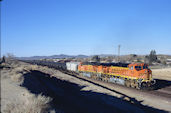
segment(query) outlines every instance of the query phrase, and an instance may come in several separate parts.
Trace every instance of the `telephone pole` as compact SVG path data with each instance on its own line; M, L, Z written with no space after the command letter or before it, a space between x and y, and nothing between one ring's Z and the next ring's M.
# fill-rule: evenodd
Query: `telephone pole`
M120 62L120 49L121 45L118 45L118 62Z

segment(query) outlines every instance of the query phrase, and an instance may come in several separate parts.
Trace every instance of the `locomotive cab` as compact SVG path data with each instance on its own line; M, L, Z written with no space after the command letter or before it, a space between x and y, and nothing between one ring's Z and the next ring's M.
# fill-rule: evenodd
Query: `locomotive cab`
M136 64L131 64L128 66L130 71L133 71L130 73L134 74L132 76L145 80L151 80L152 78L152 71L149 69L147 64L141 63L134 63Z
M152 79L152 71L149 69L147 64L143 63L133 63L135 64L131 64L127 67L129 67L129 69L131 76L132 76L136 77L139 81L142 86L143 84L143 87L147 87L151 86L155 84L155 80Z

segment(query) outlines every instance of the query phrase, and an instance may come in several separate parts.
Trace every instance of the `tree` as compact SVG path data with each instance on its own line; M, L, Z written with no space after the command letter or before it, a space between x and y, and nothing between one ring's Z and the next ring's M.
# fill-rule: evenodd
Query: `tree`
M141 62L141 58L137 58L137 62Z
M100 57L98 55L94 55L96 56L93 56L91 60L95 62L100 62Z
M130 58L129 59L131 62L135 60L137 57L137 55L135 54L130 54Z
M152 62L156 62L157 61L157 57L156 52L155 50L151 50L150 54L148 58L149 58L149 64L152 64Z
M107 58L107 62L111 63L112 62L114 58L112 56L108 56Z
M16 57L11 53L7 53L7 55L6 55L8 59L14 59Z
M161 57L160 60L160 62L164 65L168 64L166 62L166 58L164 57Z
M149 55L146 55L144 59L144 62L148 64L149 64Z
M2 63L5 63L6 60L4 59L6 59L4 55L2 58Z
M9 64L13 63L11 62L15 60L15 56L11 53L7 53L6 56L6 62Z

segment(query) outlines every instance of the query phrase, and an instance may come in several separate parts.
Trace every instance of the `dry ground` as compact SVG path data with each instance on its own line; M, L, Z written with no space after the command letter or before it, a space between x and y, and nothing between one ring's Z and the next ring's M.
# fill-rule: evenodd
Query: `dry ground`
M164 98L158 98L157 96L145 95L148 93L141 92L123 87L118 85L112 85L97 81L92 81L86 78L82 77L76 77L72 76L62 73L57 70L52 69L45 67L18 62L19 63L10 64L9 67L11 68L5 68L1 70L1 102L2 112L14 113L25 112L41 113L46 112L61 112L61 113L65 112L69 113L73 112L74 113L78 112L83 113L83 112L88 113L106 113L131 112L139 113L150 112L159 112L163 113L171 110L169 106L171 106L171 101Z
M0 70L1 72L1 112L4 113L41 113L49 111L53 111L54 110L50 110L49 102L52 100L50 97L46 97L40 94L39 95L35 95L29 92L26 88L22 87L20 87L20 83L21 85L24 79L22 75L29 72L32 67L27 66L22 63L11 63L9 64L1 64L6 67Z
M171 81L171 68L163 68L161 69L152 69L153 77L158 79L169 80Z

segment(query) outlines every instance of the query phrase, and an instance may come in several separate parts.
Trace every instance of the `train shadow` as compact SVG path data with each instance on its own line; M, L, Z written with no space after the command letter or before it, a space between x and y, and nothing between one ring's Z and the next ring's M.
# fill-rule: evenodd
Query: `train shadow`
M154 90L156 90L164 88L171 86L171 81L167 80L158 79L154 79L156 80L156 83L154 87Z
M94 92L90 90L83 90L88 88L86 87L88 86L81 86L77 84L62 80L58 79L55 77L53 77L48 74L43 73L39 71L31 71L31 72L24 74L24 80L22 84L21 85L22 87L26 87L30 92L37 95L40 94L50 97L53 99L50 104L52 108L58 111L69 113L116 113L131 112L129 113L136 112L153 112L160 113L167 112L162 110L161 110L147 106L141 104L142 101L138 101L134 98L129 97L123 93L121 98L119 98L106 94L102 93ZM130 101L127 101L123 99L126 97L130 99ZM113 92L120 94L122 94L114 90L110 90ZM107 89L106 87L103 88Z

